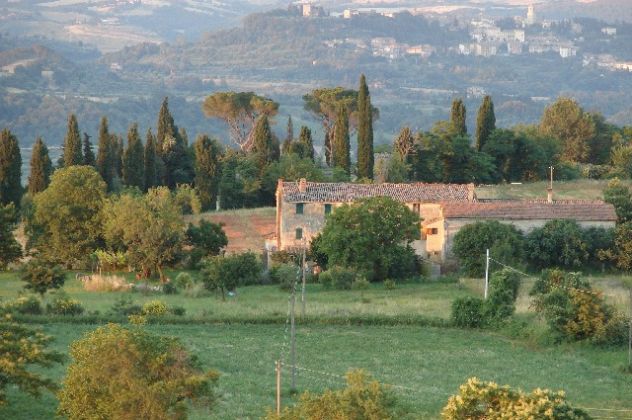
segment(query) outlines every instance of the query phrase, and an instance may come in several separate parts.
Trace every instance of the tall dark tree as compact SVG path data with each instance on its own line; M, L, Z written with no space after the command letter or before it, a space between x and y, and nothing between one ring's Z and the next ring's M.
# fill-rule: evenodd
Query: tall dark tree
M495 128L496 120L494 111L494 107L491 96L488 95L484 97L481 107L479 109L477 117L476 138L476 150L481 151L485 143L488 139L490 135Z
M311 131L308 127L302 125L298 141L294 143L293 149L299 149L295 152L302 158L308 158L314 161L314 149L312 136Z
M44 143L41 137L38 137L33 147L30 165L30 174L28 180L28 192L33 195L46 189L50 181L50 176L52 172L52 164L47 146Z
M123 181L125 185L138 188L142 190L145 186L144 167L144 148L138 132L138 125L135 123L130 126L128 133L128 140L127 147L124 152L123 159Z
M85 131L83 134L83 164L86 165L96 167L96 159L93 150L92 144L90 140L91 136L90 137Z
M261 174L263 174L266 166L273 161L274 161L277 154L274 149L274 137L271 131L267 115L261 115L257 121L253 133L253 142L252 153L256 155L257 165Z
M112 163L114 170L114 176L122 180L123 157L125 145L122 137L118 135L112 135L111 139L112 143Z
M12 203L7 205L0 205L0 270L4 270L7 266L9 264L20 259L22 255L22 248L15 238L13 233L16 227L17 218L14 205ZM3 371L3 384L6 383L6 377Z
M341 105L339 108L334 130L333 149L332 157L333 167L338 167L343 169L348 174L350 174L351 165L350 154L349 123L348 113L346 107Z
M144 187L145 191L158 185L157 157L155 139L150 129L147 129L146 140L144 151L144 177L145 175Z
M170 112L168 104L168 97L165 97L161 105L159 112L157 124L156 145L158 154L162 156L163 152L163 146L165 139L169 137L174 138L177 136L177 129L175 126L174 120Z
M96 162L96 168L99 173L108 186L108 190L112 190L113 183L112 185L114 171L113 162L113 151L112 138L109 131L107 118L105 116L101 118L99 130L97 155Z
M287 130L287 134L285 139L282 145L282 151L281 149L282 154L289 154L294 140L294 134L293 123L291 115L288 117Z
M17 137L11 133L9 129L5 128L0 135L0 205L4 206L13 203L17 209L19 206L22 194L21 177L21 168L22 160Z
M157 155L161 158L157 167L162 184L174 189L179 184L191 183L194 175L193 164L186 142L186 132L178 129L170 112L168 104L168 98L165 98L160 108L157 125L156 146Z
M69 116L66 136L64 140L63 153L63 159L64 167L67 167L75 165L83 165L84 161L82 151L82 142L77 120L76 115L72 114Z
M358 178L373 179L374 156L373 145L373 119L371 102L371 98L364 74L361 74L360 83L358 93L358 130L357 137L358 141L357 170Z
M200 135L197 139L194 145L195 155L195 188L202 204L202 208L205 210L211 209L216 202L221 173L221 168L222 146L217 140L211 139L206 135Z
M332 166L332 160L333 148L332 141L333 133L327 131L325 132L324 143L324 147L325 159L326 163L328 166Z
M461 99L455 99L452 103L450 119L453 127L457 135L462 135L462 136L467 134L466 119L466 109L464 103Z

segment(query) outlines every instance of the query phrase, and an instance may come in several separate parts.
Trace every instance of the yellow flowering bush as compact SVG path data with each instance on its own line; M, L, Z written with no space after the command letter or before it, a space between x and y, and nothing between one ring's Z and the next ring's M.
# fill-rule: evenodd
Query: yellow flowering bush
M158 300L154 300L148 302L143 305L142 310L142 315L153 316L160 316L168 314L168 309L167 304L162 301Z
M483 382L476 378L470 378L466 383L460 386L458 394L450 397L442 412L442 418L446 420L474 420L478 419L493 420L508 419L519 420L523 419L560 420L567 420L590 419L589 415L581 409L571 407L567 402L563 391L554 392L546 389L536 389L529 393L512 389L508 386L500 386L493 382Z

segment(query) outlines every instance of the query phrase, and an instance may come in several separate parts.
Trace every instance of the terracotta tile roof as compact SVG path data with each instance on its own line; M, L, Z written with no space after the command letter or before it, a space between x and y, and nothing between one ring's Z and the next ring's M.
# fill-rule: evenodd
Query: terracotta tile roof
M386 196L404 202L416 202L467 201L474 188L473 184L437 184L419 183L397 184L388 183L376 184L328 183L306 182L304 192L299 191L299 182L285 182L281 182L283 193L283 200L290 203L303 202L319 202L344 203L370 197Z
M445 218L501 219L520 220L574 219L580 221L616 221L617 219L614 207L610 204L601 201L577 200L557 200L550 203L545 200L479 200L472 202L464 203L442 202L443 213Z

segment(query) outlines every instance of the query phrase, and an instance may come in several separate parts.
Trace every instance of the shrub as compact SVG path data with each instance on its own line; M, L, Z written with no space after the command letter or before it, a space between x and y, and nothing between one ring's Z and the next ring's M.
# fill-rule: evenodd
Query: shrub
M84 290L92 292L103 292L126 291L132 289L132 284L127 282L127 281L123 276L113 275L107 275L93 274L83 279L82 282Z
M272 283L279 285L281 289L286 291L290 291L295 283L301 281L300 277L300 267L293 264L280 264L272 267L269 272L269 276Z
M493 257L510 265L519 265L524 258L524 239L522 233L513 226L495 221L485 221L466 225L455 234L452 250L466 275L474 277L480 277L484 275L486 249L490 249L490 253Z
M34 259L25 264L21 274L21 279L26 283L25 288L43 296L48 290L57 289L63 286L66 278L65 272L61 266L55 265L45 261L37 259Z
M452 304L452 310L451 314L452 320L455 326L465 328L479 328L484 325L484 302L482 299L474 297L462 297L454 300Z
M517 298L520 285L520 274L508 269L504 269L493 274L491 278L489 287L488 298L485 302L484 315L487 322L495 321L499 321L509 317L515 312L515 302Z
M132 418L186 419L187 409L190 401L203 400L211 407L215 400L213 390L219 374L213 371L202 372L199 364L176 338L158 336L146 332L140 327L125 328L113 323L86 334L79 340L72 343L70 352L72 359L59 396L58 414L72 420L88 418L109 418L113 419Z
M164 294L169 295L173 295L178 293L178 289L174 283L170 281L169 281L162 285L162 290Z
M162 301L158 300L154 300L148 302L143 305L142 310L142 314L148 316L161 316L165 315L169 312L167 305Z
M57 315L67 315L71 316L80 315L84 312L84 308L78 300L69 297L63 293L57 293L53 299L47 306L47 313Z
M189 298L201 298L206 297L210 295L210 293L203 283L194 283L183 291L183 295Z
M351 289L352 284L355 278L355 272L351 270L344 268L335 266L324 272L319 274L319 282L326 288L332 288L340 290L347 290Z
M370 288L370 282L363 276L357 276L355 280L353 281L352 285L352 289L355 290L366 290Z
M34 315L40 315L43 311L40 299L32 295L27 296L21 296L13 300L3 303L1 307L2 311L0 312Z
M262 270L262 266L257 256L251 252L227 256L220 256L212 257L203 261L203 268L200 273L203 282L208 290L216 290L221 292L223 301L225 298L225 292L234 290L239 286L251 285L259 282L261 277Z
M460 386L458 394L450 397L442 412L442 418L446 420L477 419L496 420L514 418L514 419L571 420L590 419L591 417L583 410L571 407L567 402L563 391L557 392L538 388L528 394L514 390L507 386L500 386L492 382L482 382L475 378L470 378L466 383Z
M396 283L395 281L391 279L388 279L384 281L384 286L386 290L394 290L396 287Z
M526 253L529 263L539 269L552 267L571 268L581 267L589 258L588 247L584 239L584 235L580 227L576 221L572 220L558 220L550 220L541 228L536 228L529 233L526 238Z
M307 392L301 395L298 403L293 407L284 409L280 417L269 411L265 419L272 420L319 419L389 419L400 418L396 410L396 399L387 387L374 380L362 370L355 370L346 374L347 387L340 390L327 390L321 395L317 395Z
M169 310L173 315L180 316L184 316L186 312L186 310L184 307L180 306L174 306Z
M122 295L115 302L109 311L111 314L124 316L127 317L131 315L138 315L142 313L142 307L134 302L130 296Z
M228 240L223 228L223 224L216 224L205 220L201 220L198 227L190 223L186 232L186 241L192 248L189 254L190 259L189 264L192 268L197 266L202 258L218 255L223 248L228 244Z
M193 278L190 274L185 272L180 272L176 277L174 281L174 285L180 290L185 290L193 286L194 282Z

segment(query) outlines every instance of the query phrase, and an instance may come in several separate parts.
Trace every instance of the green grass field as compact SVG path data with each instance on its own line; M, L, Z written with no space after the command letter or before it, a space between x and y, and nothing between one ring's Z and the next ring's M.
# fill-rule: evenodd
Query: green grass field
M536 199L534 198L546 199L547 195L548 182L542 181L538 182L519 184L504 184L485 186L480 186L476 188L477 197L483 199ZM554 186L554 197L557 199L603 199L603 191L607 186L609 181L605 180L597 180L581 179L572 181L555 181ZM624 180L623 183L627 185L631 185L630 181Z

